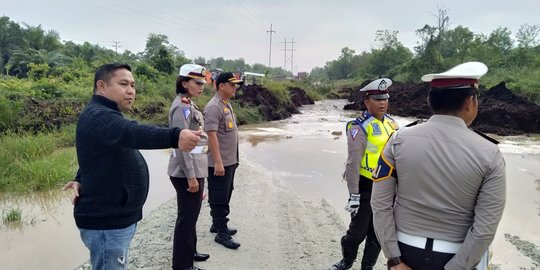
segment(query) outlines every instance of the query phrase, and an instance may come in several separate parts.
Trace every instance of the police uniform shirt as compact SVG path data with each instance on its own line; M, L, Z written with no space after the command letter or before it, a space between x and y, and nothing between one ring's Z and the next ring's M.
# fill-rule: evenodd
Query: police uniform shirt
M373 184L371 204L374 214L374 227L386 258L401 256L397 241L396 231L417 236L459 243L463 243L454 257L446 264L445 269L471 269L478 263L492 241L502 214L505 202L505 166L503 158L497 146L468 129L461 118L445 115L434 115L426 123L401 130L395 133L387 144L380 161L388 165L397 172L397 178L388 176Z
M224 166L228 166L236 164L239 162L238 149L238 132L236 120L232 107L229 101L223 100L217 92L212 99L207 104L204 110L205 130L206 132L213 131L217 131L217 135L221 157ZM214 167L213 153L208 152L208 166Z
M184 152L174 148L169 161L168 170L168 175L181 178L203 178L208 176L208 163L206 153L196 153ZM185 95L180 94L175 97L169 112L169 125L172 127L178 127L183 129L187 128L196 131L204 127L204 120L202 112L198 108L191 100L185 97ZM207 140L205 136L201 136L201 140L199 142L198 146L207 146Z

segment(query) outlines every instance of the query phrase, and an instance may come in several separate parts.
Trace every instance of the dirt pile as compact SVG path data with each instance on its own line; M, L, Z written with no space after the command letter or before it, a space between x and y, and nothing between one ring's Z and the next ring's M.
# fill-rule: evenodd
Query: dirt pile
M314 104L314 100L308 96L307 97L306 91L302 89L297 87L289 87L288 90L290 95L291 101L296 107L299 107L303 105Z
M270 91L262 86L258 85L250 85L245 87L240 91L237 94L235 98L240 104L246 105L257 106L264 119L268 121L284 119L289 117L295 113L299 113L297 107L308 104L314 104L313 100L307 96L304 90L299 88L289 88L290 100L283 102Z
M533 103L507 89L505 83L501 83L489 89L480 86L481 94L479 98L479 110L478 115L473 123L472 127L483 132L501 135L515 135L529 133L540 133L540 106ZM429 118L432 114L427 103L427 96L430 86L427 84L412 84L414 83L403 84L395 81L389 89L390 97L390 102L389 113L394 115L421 118ZM357 90L370 81L365 81L353 91L349 93L348 99L350 103L343 108L346 110L357 110L362 109L363 105L361 103L362 97Z

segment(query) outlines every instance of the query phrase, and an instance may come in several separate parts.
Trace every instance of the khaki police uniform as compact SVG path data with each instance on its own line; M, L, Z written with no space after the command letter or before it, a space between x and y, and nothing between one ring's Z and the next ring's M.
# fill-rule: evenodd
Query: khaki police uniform
M365 238L366 240L364 251L362 258L361 265L362 269L370 269L375 265L381 249L376 237L372 220L372 213L370 204L372 185L372 173L377 166L378 159L385 143L393 132L399 128L393 119L387 115L385 115L382 122L365 111L356 119L348 123L346 129L348 148L348 154L344 176L348 186L349 193L354 194L360 194L360 202L357 213L351 214L351 220L346 235L342 237L341 242L344 259L348 262L352 262L356 259L359 246Z
M413 269L447 270L462 269L487 269L477 266L486 252L493 239L504 208L505 200L505 163L497 145L467 128L463 119L455 116L438 114L433 116L425 123L402 129L395 133L387 144L379 162L380 167L376 170L371 202L374 214L374 226L383 251L387 259L401 257L402 261ZM464 80L449 81L460 83Z
M175 226L173 241L172 269L189 269L193 266L194 254L197 253L197 242L196 225L201 207L205 183L204 178L208 176L207 165L208 163L205 149L207 149L207 135L201 136L197 147L192 152L184 152L177 149L172 150L168 166L168 174L173 185L176 191L178 213ZM171 105L169 112L169 126L196 131L204 129L204 118L202 113L193 101L188 97L186 93L178 93ZM179 76L183 76L200 82L204 82L204 67L193 64L186 64L181 67ZM199 184L199 190L193 193L188 191L189 186L187 180L192 178L196 178Z
M202 135L198 145L202 149L196 153L184 152L174 148L169 161L168 170L168 174L171 176L181 178L204 178L208 176L207 166L208 168L207 147L207 137ZM170 126L177 127L184 129L188 129L196 131L204 129L204 118L202 113L194 103L183 94L178 94L174 100L171 106L169 114L169 120Z
M213 226L220 236L229 238L227 224L229 220L227 217L230 212L229 204L234 186L234 175L239 162L238 137L238 129L235 115L230 101L222 99L217 92L212 99L207 103L204 110L205 128L205 132L216 131L221 157L225 171L225 176L214 176L214 165L213 153L208 152L208 182L209 202L211 209L210 213L212 217Z

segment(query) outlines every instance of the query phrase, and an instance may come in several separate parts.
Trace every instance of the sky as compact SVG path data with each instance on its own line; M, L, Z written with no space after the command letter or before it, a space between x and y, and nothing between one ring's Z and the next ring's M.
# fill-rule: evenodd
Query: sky
M540 25L540 0L497 0L485 1L463 0L376 0L372 1L354 0L265 0L155 0L151 1L135 0L0 0L0 14L8 17L13 21L34 26L41 25L44 30L56 30L62 40L78 43L88 42L119 51L129 50L135 53L143 51L150 33L167 35L170 42L184 52L187 58L193 59L197 57L235 59L242 58L249 64L259 63L276 67L281 67L294 73L311 70L339 57L342 48L349 47L357 53L368 51L377 46L374 40L377 30L398 31L398 38L404 45L412 50L419 40L414 32L427 24L436 25L438 8L447 10L451 28L461 25L478 34L489 34L499 27L508 27L514 36L522 24ZM271 24L273 33L269 33Z

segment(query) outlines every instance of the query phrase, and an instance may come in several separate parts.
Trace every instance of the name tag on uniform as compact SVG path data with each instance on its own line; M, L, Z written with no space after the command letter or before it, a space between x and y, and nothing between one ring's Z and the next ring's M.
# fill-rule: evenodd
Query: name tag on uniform
M189 153L196 154L203 154L208 152L208 146L206 145L202 146L197 146Z

